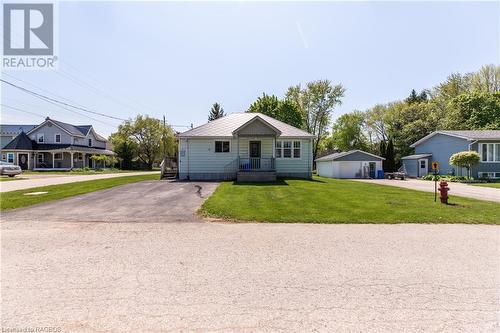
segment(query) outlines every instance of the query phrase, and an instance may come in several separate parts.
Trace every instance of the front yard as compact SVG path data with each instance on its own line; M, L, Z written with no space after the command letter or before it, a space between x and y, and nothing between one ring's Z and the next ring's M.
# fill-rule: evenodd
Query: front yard
M244 221L275 222L336 223L471 223L500 224L500 205L495 203L451 196L449 206L434 202L434 194L430 193L380 185L351 181L316 177L312 180L283 180L275 184L241 184L230 182L223 183L205 203L200 210L201 215Z
M57 185L51 185L1 193L0 198L0 210L4 210L24 207L39 203L61 199L74 196L96 191L110 188L121 185L148 180L158 180L159 174L144 174L146 175L127 176L94 180L75 182ZM48 192L37 195L25 195L28 193L34 193L36 192Z

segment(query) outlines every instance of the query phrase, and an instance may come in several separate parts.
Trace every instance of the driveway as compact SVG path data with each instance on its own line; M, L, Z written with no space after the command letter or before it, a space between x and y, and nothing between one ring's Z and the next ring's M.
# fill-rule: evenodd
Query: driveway
M452 196L458 196L489 201L500 202L500 189L477 186L460 183L456 183L448 182L450 190L449 195ZM373 179L355 179L358 181L393 186L410 189L429 192L434 192L434 181L428 181L412 179L403 180Z
M207 197L214 191L218 184L213 182L180 182L163 180L165 181L147 181L134 183L60 200L2 213L2 221L33 221L70 222L159 222L165 223L181 221L186 222L194 222L199 220L194 216L196 211Z
M75 175L74 173L62 174L38 173L40 174L24 174L20 176L15 176L23 179L4 182L0 182L0 192L5 192L25 189L43 186L55 185L90 180L102 179L129 176L149 174L158 174L159 178L159 172L155 171L148 171L146 172L137 172L117 173L103 174L81 175Z

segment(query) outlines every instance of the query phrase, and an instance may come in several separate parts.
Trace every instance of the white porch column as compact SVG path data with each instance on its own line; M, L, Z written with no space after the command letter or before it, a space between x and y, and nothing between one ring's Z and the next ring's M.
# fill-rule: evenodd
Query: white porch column
M56 153L52 152L52 169L56 168L55 167L55 154Z
M72 152L70 153L71 159L71 169L75 168L74 167L74 153Z

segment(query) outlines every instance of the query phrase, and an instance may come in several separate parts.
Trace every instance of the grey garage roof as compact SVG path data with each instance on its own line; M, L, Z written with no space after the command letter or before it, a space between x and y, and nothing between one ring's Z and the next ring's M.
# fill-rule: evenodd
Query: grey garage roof
M433 155L429 153L427 154L417 154L405 156L400 159L404 160L409 160L425 158L432 156Z
M433 132L414 143L409 147L414 147L436 135L439 134L447 135L460 138L471 141L472 140L495 140L500 139L500 130L441 130Z
M268 124L271 128L275 128L281 133L278 137L284 137L297 138L301 137L306 138L315 138L312 134L260 113L233 113L182 133L178 134L178 138L188 138L227 137L233 137L233 132L256 118L260 118L263 122Z
M331 161L336 160L349 155L357 154L359 158L355 159L360 161L369 160L373 160L373 158L375 158L379 160L385 160L385 158L376 155L360 150L351 150L351 151L335 153L328 155L322 157L315 160L316 162L327 161Z

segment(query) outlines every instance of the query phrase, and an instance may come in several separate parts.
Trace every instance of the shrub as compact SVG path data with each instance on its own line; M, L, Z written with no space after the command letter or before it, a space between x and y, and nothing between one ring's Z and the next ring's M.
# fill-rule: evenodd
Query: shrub
M462 151L464 152L459 152L454 154L450 157L449 162L452 165L459 167L465 167L467 170L467 176L471 177L470 176L470 170L475 164L479 163L480 159L480 155L477 152L473 151Z

